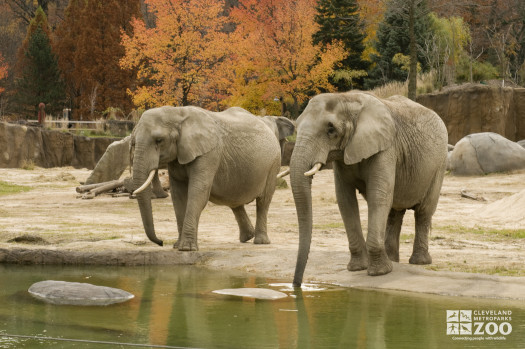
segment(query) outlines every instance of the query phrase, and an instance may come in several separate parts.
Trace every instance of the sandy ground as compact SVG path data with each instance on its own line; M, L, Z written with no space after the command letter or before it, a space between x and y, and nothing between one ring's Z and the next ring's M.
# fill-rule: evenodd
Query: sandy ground
M37 169L32 170L14 169L0 169L0 181L32 187L30 191L0 197L0 262L39 263L94 263L98 264L189 263L203 264L211 268L243 270L292 281L298 242L297 219L291 189L277 189L268 216L271 245L258 245L239 242L237 225L230 208L208 204L201 217L198 240L200 249L198 253L179 252L171 248L177 237L174 213L170 198L153 201L157 236L165 241L165 247L160 247L150 242L144 234L137 203L129 198L103 195L89 201L78 198L74 188L87 178L89 171L70 168ZM332 170L317 173L313 182L314 228L312 248L305 274L305 281L331 283L349 287L381 288L441 294L519 299L525 299L525 205L519 205L519 197L509 201L512 195L525 190L525 172L491 175L480 177L462 177L446 176L438 208L434 217L430 245L433 264L426 266L413 266L408 264L413 242L414 220L410 210L405 216L401 238L401 263L394 263L394 271L389 275L378 277L367 276L365 272L350 272L345 269L349 259L347 239L336 203ZM361 219L365 233L367 222L367 203L360 198ZM22 234L43 239L31 242L8 242ZM484 200L474 200L460 196L462 189ZM251 203L247 210L254 221L255 204Z

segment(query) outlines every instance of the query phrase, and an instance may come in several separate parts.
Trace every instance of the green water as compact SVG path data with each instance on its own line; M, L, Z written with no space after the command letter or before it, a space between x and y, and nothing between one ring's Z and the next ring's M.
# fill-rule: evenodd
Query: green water
M274 301L249 299L215 294L210 291L226 288L249 287L264 287L281 290L282 286L270 286L284 280L273 280L235 273L212 271L192 266L132 267L57 267L0 265L0 348L131 348L128 344L148 344L162 346L201 348L457 348L525 348L525 304L521 302L431 296L414 294L345 289L320 285L316 290L299 292L288 289L284 291L289 297ZM59 280L89 283L123 289L134 294L136 298L125 303L101 307L57 306L44 303L31 297L26 290L34 283L43 280ZM459 335L447 335L447 309L480 311L485 310L499 310L512 311L510 323L512 330L506 337L498 334L491 337L505 338L470 341L453 339ZM11 337L6 335L18 335L109 342L121 344L88 343L31 338ZM474 338L488 337L471 335L462 337Z

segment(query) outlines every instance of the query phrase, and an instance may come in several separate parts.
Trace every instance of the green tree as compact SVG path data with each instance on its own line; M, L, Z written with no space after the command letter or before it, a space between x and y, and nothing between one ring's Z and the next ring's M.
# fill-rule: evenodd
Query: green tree
M16 80L16 86L17 90L15 100L20 107L21 111L26 112L31 111L36 114L38 109L38 104L42 102L46 104L46 111L53 113L57 113L62 109L65 98L64 86L61 79L56 56L53 52L49 35L49 29L46 16L42 8L38 8L34 19L30 22L27 35L19 54L18 69L18 76Z
M320 44L324 46L330 45L337 41L341 42L345 50L348 54L347 57L336 64L340 67L334 74L332 78L332 83L337 87L338 91L346 91L356 87L362 87L363 79L369 67L369 63L362 58L365 47L363 41L366 36L364 32L364 25L359 16L359 6L356 0L319 0L316 7L315 22L319 25L319 29L313 35L313 40L314 44Z
M428 69L428 65L423 54L422 48L430 33L430 25L427 7L425 0L412 0L408 1L398 0L390 0L387 6L383 21L379 24L379 28L377 34L377 40L375 46L378 54L372 56L372 61L375 65L369 73L369 77L365 81L365 87L372 88L388 83L390 81L403 81L409 78L409 73L413 71L417 73L417 63L419 63L424 71ZM393 57L399 53L410 57L410 65L408 73L402 66L393 62ZM413 73L412 78L417 78ZM412 59L415 55L416 60Z

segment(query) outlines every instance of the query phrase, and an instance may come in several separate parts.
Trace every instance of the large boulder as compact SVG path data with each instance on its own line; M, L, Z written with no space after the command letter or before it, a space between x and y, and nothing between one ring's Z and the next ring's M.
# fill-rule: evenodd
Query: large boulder
M455 146L449 157L448 168L453 175L482 175L490 173L511 171L525 168L525 149L515 142L509 140L498 134L490 132L485 132L469 135L461 139Z
M87 283L83 283L60 281L48 280L35 283L29 288L28 292L36 298L52 304L61 305L81 305L85 306L106 305L124 302L133 298L133 294L120 289L103 286L99 286Z

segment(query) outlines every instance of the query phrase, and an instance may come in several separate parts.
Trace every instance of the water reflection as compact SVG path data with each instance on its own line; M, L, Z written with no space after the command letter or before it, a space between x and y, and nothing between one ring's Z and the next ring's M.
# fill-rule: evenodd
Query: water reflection
M214 348L393 348L498 347L503 343L478 342L474 343L456 342L446 335L445 309L513 309L513 331L504 343L504 348L525 347L525 307L521 303L474 299L438 297L346 289L328 286L307 288L303 290L295 290L273 280L231 272L217 272L190 266L172 267L49 267L0 265L0 334L36 335L128 343L138 343L185 347ZM135 298L125 303L102 307L59 306L46 304L32 298L26 291L32 283L48 279L91 283L99 285L121 288L134 294ZM272 301L213 294L212 290L239 287L267 287L287 293L290 297ZM0 348L49 347L50 343L33 340L0 337ZM90 344L54 342L53 347L59 348L82 347L89 348Z

